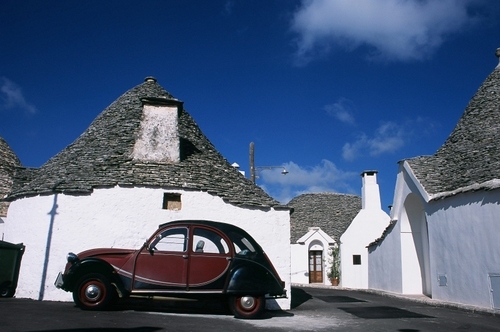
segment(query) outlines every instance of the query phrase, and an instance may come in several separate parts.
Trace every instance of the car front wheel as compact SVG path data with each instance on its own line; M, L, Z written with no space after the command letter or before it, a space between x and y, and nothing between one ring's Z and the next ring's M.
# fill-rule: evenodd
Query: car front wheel
M231 297L229 302L231 311L236 318L240 318L249 319L254 318L260 315L263 310L265 306L265 296L251 296L247 295L245 296L235 296Z
M90 310L100 310L106 307L112 300L114 293L113 287L109 281L104 275L98 273L86 274L76 283L76 287L73 292L73 298L76 305L83 309Z

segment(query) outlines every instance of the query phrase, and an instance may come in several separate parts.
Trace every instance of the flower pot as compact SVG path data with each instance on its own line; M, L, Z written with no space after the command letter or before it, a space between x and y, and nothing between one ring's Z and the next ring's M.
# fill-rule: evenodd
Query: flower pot
M332 286L338 286L339 284L339 278L332 278L330 279Z

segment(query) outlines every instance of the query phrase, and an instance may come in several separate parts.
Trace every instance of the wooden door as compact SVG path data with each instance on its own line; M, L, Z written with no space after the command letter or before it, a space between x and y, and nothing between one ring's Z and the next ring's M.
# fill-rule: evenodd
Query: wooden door
M313 250L309 252L309 282L312 283L323 283L323 264L322 251Z

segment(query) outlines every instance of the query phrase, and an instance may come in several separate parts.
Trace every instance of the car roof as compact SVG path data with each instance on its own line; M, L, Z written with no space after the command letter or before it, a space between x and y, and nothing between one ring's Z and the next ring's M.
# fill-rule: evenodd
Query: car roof
M243 236L247 238L257 245L260 249L260 246L251 235L244 230L239 227L234 225L221 222L206 220L178 220L169 222L158 225L160 229L167 226L184 225L188 224L191 225L199 225L210 226L216 228L229 235L228 233L233 232L238 233Z

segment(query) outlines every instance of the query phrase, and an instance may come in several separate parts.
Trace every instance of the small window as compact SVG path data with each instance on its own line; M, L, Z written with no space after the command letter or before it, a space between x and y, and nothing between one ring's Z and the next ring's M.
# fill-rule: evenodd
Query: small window
M181 210L182 205L181 204L181 194L175 193L164 193L163 202L163 209L172 210Z
M353 255L353 265L361 265L361 255Z

